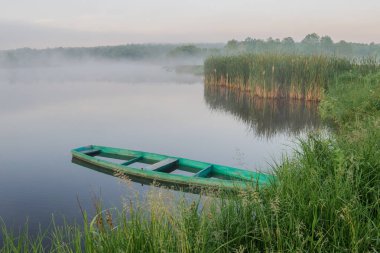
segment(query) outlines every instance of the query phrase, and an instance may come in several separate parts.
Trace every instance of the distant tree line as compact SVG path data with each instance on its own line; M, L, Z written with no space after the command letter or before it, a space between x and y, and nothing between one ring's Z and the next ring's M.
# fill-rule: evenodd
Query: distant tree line
M175 48L170 51L168 55L170 57L203 57L211 55L220 54L221 52L221 48L219 47L208 47L204 45L202 47L192 44L188 44L186 45L182 45Z
M256 39L249 37L242 41L232 40L228 41L228 42L224 49L224 53L229 54L252 53L268 53L266 52L275 53L295 54L318 55L327 55L339 57L352 58L375 57L380 56L380 44L370 43L370 44L347 42L343 40L335 43L330 36L320 36L314 32L305 36L301 42L296 42L292 37L288 37L281 39L283 40L270 38L266 40Z
M66 48L62 47L56 48L39 49L23 48L11 50L0 51L0 66L21 66L58 64L64 60L74 61L77 60L89 59L122 60L143 60L156 61L183 58L181 59L192 58L203 59L211 54L218 54L225 44L221 43L217 44L133 44L113 46L83 47L74 47Z
M127 45L111 46L87 47L77 47L65 48L61 47L57 48L39 49L23 48L12 50L0 51L0 65L7 66L40 65L59 62L63 60L71 60L96 59L103 59L118 60L125 59L132 60L155 59L160 59L166 56L170 51L176 47L176 45L166 44L131 44Z
M380 57L380 44L371 43L369 44L347 42L343 40L335 42L328 36L320 37L317 33L307 34L301 42L295 42L293 38L289 37L283 38L282 40L270 38L266 40L256 39L249 37L242 41L232 40L228 41L227 44L218 43L190 44L132 44L112 46L57 48L38 49L24 48L12 50L0 51L0 66L22 66L54 64L59 64L63 59L68 60L97 59L124 60L148 60L193 59L197 59L202 61L207 57L213 55L232 55L248 53L270 53L318 55L328 55L340 57L353 58Z

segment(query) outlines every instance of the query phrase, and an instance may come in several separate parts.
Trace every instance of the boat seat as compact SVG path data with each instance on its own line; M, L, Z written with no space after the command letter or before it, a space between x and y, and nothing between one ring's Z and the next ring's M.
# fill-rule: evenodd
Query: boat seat
M193 177L207 177L210 172L211 174L212 169L212 165L209 166L202 170L196 173Z
M91 149L87 150L81 151L82 154L85 154L90 156L94 156L98 155L101 151L100 149Z
M161 161L151 165L147 167L146 168L146 169L154 171L165 172L178 163L178 159L172 158L168 158Z
M122 165L126 166L136 162L143 158L143 156L140 156L133 158L121 164Z

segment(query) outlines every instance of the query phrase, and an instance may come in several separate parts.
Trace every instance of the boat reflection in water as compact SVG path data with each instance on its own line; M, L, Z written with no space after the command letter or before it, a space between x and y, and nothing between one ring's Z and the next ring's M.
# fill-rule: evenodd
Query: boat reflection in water
M204 99L211 110L221 111L230 113L243 122L257 135L268 139L277 134L282 134L297 135L305 131L319 128L320 124L320 119L318 113L318 102L289 99L269 99L254 97L249 93L223 87L208 86L204 85Z
M126 175L125 173L117 172L111 170L94 164L89 162L84 161L75 157L72 157L72 163L101 173L116 177L123 181L133 182L136 185L141 184L141 186L148 186L163 187L170 190L179 191L189 193L197 194L201 193L207 195L222 191L229 192L241 191L241 187L231 188L216 187L216 188L193 186L190 184L186 185L182 185L168 182L152 180L152 179L142 177L138 177L131 175ZM249 185L252 185L252 187L258 186L258 182L248 182Z
M100 166L97 166L95 165L84 161L76 158L74 157L73 156L71 162L74 164L82 166L101 173L113 176L115 176L115 173L111 171ZM145 182L143 181L132 181L137 182L143 184L143 185L148 183Z
M186 192L195 193L199 193L199 189L195 188L190 188L178 187L174 185L160 183L160 185L157 185L157 183L151 180L145 178L139 177L127 176L129 177L120 177L114 172L104 168L100 166L95 165L73 157L72 160L71 160L73 164L79 165L98 172L112 176L118 177L122 180L129 180L137 184L141 184L141 186L147 185L148 186L152 185L157 186L163 186L170 189L178 191L180 190Z

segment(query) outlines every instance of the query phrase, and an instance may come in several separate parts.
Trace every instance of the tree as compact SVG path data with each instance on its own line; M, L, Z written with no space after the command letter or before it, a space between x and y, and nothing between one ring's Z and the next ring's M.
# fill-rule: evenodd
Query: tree
M313 33L305 36L305 37L301 42L301 43L303 47L304 53L309 54L316 54L320 52L320 36L315 33Z
M337 53L339 56L348 57L352 57L352 48L351 44L346 42L347 41L341 40L336 45L336 49Z
M233 39L229 41L228 40L226 47L226 49L231 50L236 50L238 47L239 42L237 40Z
M282 50L283 51L287 53L295 53L296 49L295 51L296 48L294 39L291 37L285 37L287 38L283 38L281 42L281 46Z
M320 40L320 36L318 34L314 33L306 35L304 39L303 38L302 43L309 44L315 44L313 45L319 44Z
M253 43L254 41L254 39L250 37L248 37L243 41L246 43Z
M334 54L335 49L334 48L334 43L330 36L322 36L320 40L321 47L324 53L329 54Z
M293 38L291 37L287 37L283 39L282 42L284 45L293 45L295 42Z
M194 56L198 56L202 54L202 49L193 45L181 45L183 46L179 46L169 52L169 55L175 57L179 57Z

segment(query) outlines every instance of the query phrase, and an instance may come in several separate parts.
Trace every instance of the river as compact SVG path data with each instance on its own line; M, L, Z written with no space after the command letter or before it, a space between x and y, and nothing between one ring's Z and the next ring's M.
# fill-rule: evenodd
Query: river
M139 150L170 155L265 172L270 172L273 161L279 161L284 153L290 153L295 141L306 132L319 126L317 105L295 102L253 99L244 94L229 90L204 87L202 77L171 72L156 64L120 63L98 63L43 67L0 69L0 216L8 227L17 230L28 220L30 231L37 231L40 224L42 228L50 226L52 214L59 220L63 217L69 221L82 221L79 204L86 210L93 210L94 196L103 199L103 207L120 206L121 199L130 194L131 186L127 187L116 178L72 163L70 150L76 147L93 144ZM132 189L143 194L152 187L133 183Z

